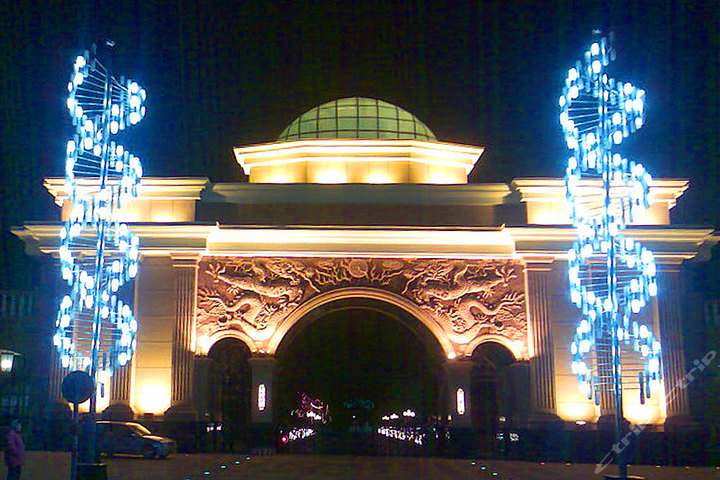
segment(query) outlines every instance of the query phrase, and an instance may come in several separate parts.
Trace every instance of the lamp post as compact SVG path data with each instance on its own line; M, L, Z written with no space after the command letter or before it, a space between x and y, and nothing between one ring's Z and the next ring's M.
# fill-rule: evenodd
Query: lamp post
M8 377L7 383L9 392L8 403L8 413L11 413L10 408L13 403L12 400L14 395L13 392L13 369L15 365L15 357L21 356L21 354L7 349L0 349L0 374ZM3 391L0 399L4 400L5 396L5 383L3 380ZM12 412L13 415L18 412Z
M9 374L12 372L14 364L14 360L16 356L20 356L21 354L10 350L0 349L0 371L4 374Z
M87 463L95 461L95 421L99 380L108 381L114 369L126 365L131 359L136 346L137 323L128 304L121 300L119 289L138 274L139 240L120 219L120 212L139 192L142 169L139 159L111 139L123 130L136 124L144 118L146 93L136 82L124 79L116 80L98 59L94 49L76 58L68 87L67 107L76 131L66 145L65 191L72 208L67 220L60 230L60 249L61 273L71 290L61 301L53 341L60 353L62 368L88 372L95 384L90 400L87 436ZM99 386L100 394L104 395L104 383Z
M581 60L569 69L562 94L559 98L560 121L568 148L571 152L566 172L567 199L571 209L572 220L577 230L577 239L568 254L571 300L582 312L571 347L573 372L577 375L581 392L597 404L610 402L614 403L616 444L613 448L620 478L627 478L627 462L623 454L624 439L623 390L638 389L641 404L660 390L660 344L646 325L641 325L633 318L657 292L656 269L652 252L625 233L627 225L649 206L648 195L651 178L642 165L626 159L614 151L628 136L643 126L645 117L645 92L629 83L609 78L606 69L615 58L612 36L604 37L599 34ZM623 387L623 377L634 380Z

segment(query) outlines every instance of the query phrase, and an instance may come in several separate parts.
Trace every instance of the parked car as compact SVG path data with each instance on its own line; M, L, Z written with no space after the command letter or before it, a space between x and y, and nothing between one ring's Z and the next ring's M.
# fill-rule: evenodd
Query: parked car
M175 451L175 441L171 439L154 435L143 425L133 422L109 421L97 421L97 453L104 453L109 456L116 454L128 454L141 455L147 458L166 458L171 452Z

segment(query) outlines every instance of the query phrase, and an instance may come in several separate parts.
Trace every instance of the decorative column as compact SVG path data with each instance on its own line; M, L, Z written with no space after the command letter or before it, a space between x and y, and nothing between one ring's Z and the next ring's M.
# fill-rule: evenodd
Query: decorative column
M130 396L130 385L132 362L130 362L123 367L116 369L111 379L110 390L110 404L103 412L103 418L111 420L130 421L134 420L134 412L129 404Z
M53 347L50 354L50 369L48 391L48 400L52 403L64 403L61 390L62 382L68 371L67 369L63 369L60 362L60 358L58 350Z
M188 420L196 418L197 414L193 404L193 371L194 361L193 344L195 328L195 319L198 261L198 256L180 257L173 256L172 260L176 279L176 319L173 344L171 396L171 406L165 413L174 417L181 416Z
M450 416L449 426L452 428L472 428L471 405L471 375L474 363L470 361L452 360L443 364L443 371L448 402L448 412Z
M658 307L660 338L663 354L662 369L666 398L666 408L667 414L666 425L679 425L691 423L688 398L687 385L683 380L686 374L686 369L682 336L682 308L680 299L681 289L679 270L679 265L658 265Z
M251 372L251 411L250 440L252 449L267 451L274 449L275 441L275 404L275 376L278 363L274 357L266 356L256 356L248 359Z
M556 412L556 402L554 372L554 350L552 338L550 312L549 277L552 269L551 264L552 258L544 262L526 263L526 270L528 290L527 294L530 326L529 331L531 345L534 355L530 360L531 410L529 422L532 426L543 427L562 423Z
M555 426L552 421L562 424L558 417L549 416L537 416L534 420L530 418L533 414L532 399L528 392L532 392L531 371L531 364L527 361L521 360L512 363L497 371L502 383L501 391L503 396L501 404L504 408L504 412L497 412L506 416L506 423L503 427L525 428L533 421L533 427L546 428L551 425Z
M119 367L115 370L111 379L110 386L109 406L103 412L103 418L109 420L126 421L130 421L134 420L134 412L130 404L130 398L131 382L133 366L132 358L126 365ZM133 291L135 291L137 283L133 281Z
M129 404L130 380L131 363L128 363L123 367L116 370L111 380L110 393L110 404L122 403Z
M274 420L275 384L275 374L277 366L277 361L274 357L264 356L252 357L248 360L251 370L252 385L251 392L251 422L255 424L272 424Z

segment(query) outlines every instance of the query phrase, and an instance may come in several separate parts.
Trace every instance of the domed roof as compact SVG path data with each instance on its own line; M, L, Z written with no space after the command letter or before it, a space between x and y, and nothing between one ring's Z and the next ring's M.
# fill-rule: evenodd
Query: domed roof
M381 100L359 97L351 97L332 101L313 108L294 120L278 137L278 141L292 141L306 139L412 139L428 141L436 141L435 135L425 124L412 114L397 106Z

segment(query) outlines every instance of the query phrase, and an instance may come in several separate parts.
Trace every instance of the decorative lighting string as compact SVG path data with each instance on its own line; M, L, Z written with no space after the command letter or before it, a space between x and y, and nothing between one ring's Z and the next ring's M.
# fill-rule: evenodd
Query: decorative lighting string
M420 427L407 427L385 426L379 426L376 430L379 435L400 441L413 443L420 446L424 445L426 435Z
M585 52L584 58L568 71L562 95L559 99L560 121L570 154L566 174L567 200L571 208L571 218L577 229L577 239L568 253L571 300L582 312L571 347L573 372L577 375L581 392L599 405L601 391L614 392L617 411L622 409L622 377L628 378L628 389L639 389L641 404L660 389L660 360L661 348L651 329L632 318L657 294L656 267L652 252L624 233L628 224L639 219L649 204L648 196L651 177L640 163L632 161L613 151L631 134L643 126L645 115L644 103L645 92L629 83L617 81L607 76L606 69L616 55L607 37L602 37Z
M291 416L296 416L301 419L304 418L308 419L312 426L316 421L326 424L330 418L329 411L329 405L324 403L319 399L314 399L305 392L299 393L300 399L300 404L298 408L290 412Z
M111 139L121 131L140 122L145 114L146 91L132 80L116 80L96 58L87 51L76 59L68 89L67 107L76 131L67 144L64 189L71 206L68 218L60 231L60 257L62 277L71 289L62 299L57 317L54 344L59 350L62 367L74 370L85 370L96 380L106 381L117 367L127 364L131 359L136 346L137 323L129 306L118 297L119 288L136 276L138 270L139 240L119 218L119 211L138 195L143 169L138 158Z
M292 443L293 442L303 440L314 436L318 433L312 428L304 427L294 427L289 430L286 434L281 435L281 442L284 444Z

